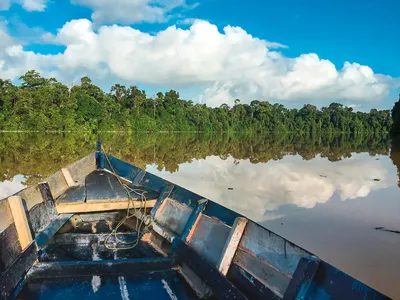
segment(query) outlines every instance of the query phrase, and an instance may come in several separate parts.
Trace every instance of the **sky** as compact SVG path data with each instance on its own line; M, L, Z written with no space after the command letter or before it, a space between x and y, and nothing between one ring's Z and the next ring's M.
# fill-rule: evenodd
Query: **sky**
M107 92L113 84L137 85L150 95L173 88L179 90L182 99L191 99L214 107L226 103L232 105L236 98L247 104L255 99L281 103L288 107L300 107L308 102L321 107L334 101L349 105L359 110L368 110L372 108L390 109L400 93L400 28L398 16L400 0L291 0L273 1L205 0L197 2L193 0L0 0L0 78L13 80L16 84L20 76L32 68L47 77L54 77L68 85L78 84L81 77L88 76Z

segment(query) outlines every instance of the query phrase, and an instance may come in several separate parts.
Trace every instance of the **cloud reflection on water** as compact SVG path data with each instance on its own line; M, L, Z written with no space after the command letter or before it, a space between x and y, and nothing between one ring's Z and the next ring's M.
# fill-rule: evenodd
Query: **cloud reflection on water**
M155 165L148 166L147 170L241 213L246 216L258 222L279 218L284 215L279 209L285 205L294 205L300 208L313 208L319 203L327 203L336 193L342 201L369 196L371 191L386 188L396 183L396 178L390 175L382 162L366 154L354 154L352 158L333 163L320 157L307 161L298 156L285 156L282 160L265 163L252 164L247 160L236 160L229 156L225 161L217 156L210 156L205 159L195 160L189 163L179 164L179 172L171 173L157 170ZM382 158L387 160L387 156Z
M2 199L11 195L26 187L23 183L27 180L26 179L23 175L17 175L13 177L11 181L7 180L0 182L0 199Z

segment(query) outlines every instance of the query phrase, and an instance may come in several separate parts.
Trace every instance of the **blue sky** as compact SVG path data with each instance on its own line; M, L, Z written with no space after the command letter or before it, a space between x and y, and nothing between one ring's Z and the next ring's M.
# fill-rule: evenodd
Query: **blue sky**
M63 81L77 83L79 76L88 75L105 89L114 83L136 84L152 93L160 89L179 88L183 97L190 98L215 106L224 102L231 103L236 96L246 102L257 99L279 102L289 106L300 106L308 101L320 106L334 100L364 110L372 107L390 108L397 97L399 91L400 61L399 57L400 41L398 14L400 10L400 1L355 0L255 1L204 0L200 2L177 0L136 1L116 0L2 0L0 16L2 21L2 29L8 38L0 46L0 62L3 61L0 76L14 79L28 68L38 69L45 76L55 76ZM166 28L174 25L183 30ZM19 44L23 50L15 52ZM125 26L129 26L131 30L126 33ZM152 39L147 39L148 33Z

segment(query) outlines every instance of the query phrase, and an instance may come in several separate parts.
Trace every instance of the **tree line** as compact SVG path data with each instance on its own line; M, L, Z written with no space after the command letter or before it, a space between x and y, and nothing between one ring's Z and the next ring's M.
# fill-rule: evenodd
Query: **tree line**
M0 133L0 181L11 180L15 176L21 174L25 176L27 185L37 183L58 170L62 166L66 166L94 151L97 138L101 139L106 152L116 156L139 167L144 168L150 164L155 164L159 170L165 169L170 172L175 172L179 170L179 165L197 159L204 159L209 156L219 156L222 160L231 157L237 160L247 160L253 163L266 163L272 160L279 160L288 155L299 155L306 160L314 159L317 155L332 162L351 157L353 152L366 152L370 155L389 155L391 143L387 136L380 134L372 134L356 137L350 134L322 134L272 133L259 134L251 133L225 133L221 134L205 133L181 133L177 134L159 133L150 134L144 133L135 133L131 134L103 132L99 134L86 132L78 133Z
M53 78L43 78L37 71L31 70L20 77L20 85L15 85L9 80L0 80L0 130L65 131L89 131L108 130L141 131L207 131L294 132L309 133L328 132L332 133L339 132L360 135L373 132L388 133L393 123L390 110L379 110L373 109L369 112L354 112L352 108L338 103L332 103L327 107L318 108L310 103L299 109L289 109L278 103L273 104L266 101L254 100L249 104L241 104L237 98L233 107L223 104L219 107L213 108L181 99L177 91L171 90L164 93L160 92L149 98L144 91L135 86L127 86L116 84L107 92L94 85L88 77L83 77L79 85L69 87Z

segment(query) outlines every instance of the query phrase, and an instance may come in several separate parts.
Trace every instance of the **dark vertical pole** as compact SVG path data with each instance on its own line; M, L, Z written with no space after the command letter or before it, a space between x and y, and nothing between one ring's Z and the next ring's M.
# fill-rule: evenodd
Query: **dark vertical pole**
M101 141L99 140L97 141L96 150L96 165L97 169L104 169L104 153L102 153L101 145Z
M97 152L101 152L101 140L97 140L96 149Z
M55 202L52 195L50 187L48 183L49 182L40 182L38 185L40 191L43 199L43 201L45 204L47 212L51 221L53 219L57 216L57 213L55 207Z

